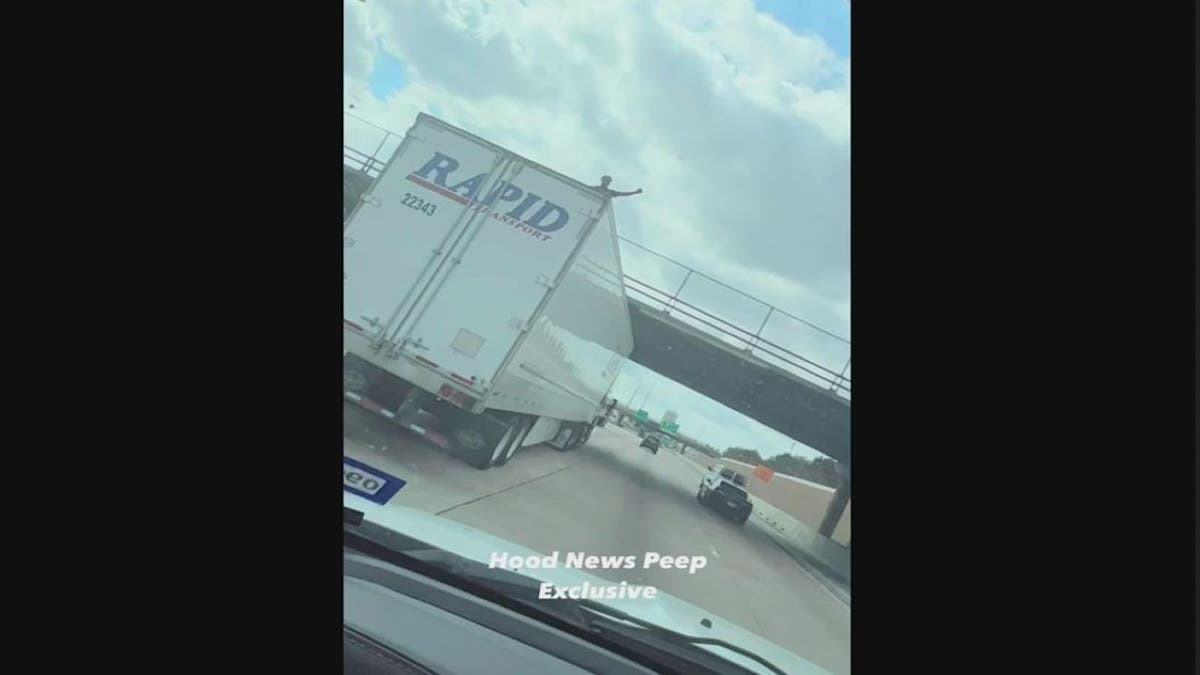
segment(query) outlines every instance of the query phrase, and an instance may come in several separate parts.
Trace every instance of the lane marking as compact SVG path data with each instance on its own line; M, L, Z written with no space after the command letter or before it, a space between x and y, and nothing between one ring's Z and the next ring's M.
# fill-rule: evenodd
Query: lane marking
M715 546L714 548L710 542L710 550L715 557L719 559L720 557L719 553L716 551Z
M485 494L458 504L450 506L436 512L435 515L443 515L450 511L511 490L528 484L555 474L571 467L568 465L556 469L545 474L540 475L501 489L491 493Z

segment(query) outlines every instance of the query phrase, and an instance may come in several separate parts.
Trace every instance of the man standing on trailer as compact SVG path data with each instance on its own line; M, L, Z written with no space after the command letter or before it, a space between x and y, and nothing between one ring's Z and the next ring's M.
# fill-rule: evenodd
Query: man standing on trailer
M612 180L611 176L603 175L599 186L592 186L593 188L605 193L608 198L616 197L629 196L639 194L643 192L642 188L629 192L623 192L611 189L609 186Z

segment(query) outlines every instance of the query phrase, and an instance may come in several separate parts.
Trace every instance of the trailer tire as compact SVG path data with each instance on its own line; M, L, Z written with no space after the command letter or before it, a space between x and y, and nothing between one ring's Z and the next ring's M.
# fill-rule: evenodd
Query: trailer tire
M520 448L531 429L535 421L522 415L515 415L514 418L516 433L510 441L508 446L501 454L499 459L495 462L494 466L504 466Z
M571 423L570 427L571 431L567 446L567 450L572 451L578 448L581 444L583 437L583 431L579 423Z
M572 423L562 423L559 430L551 440L550 445L560 452L566 452L571 450L575 432ZM561 446L555 444L558 439L565 431L567 435Z
M362 395L366 395L375 378L371 368L366 362L359 358L348 354L344 357L343 370L343 391Z
M492 465L491 454L485 452L486 439L478 430L468 427L463 427L453 431L452 438L456 450L470 465L479 470L486 470Z
M448 423L450 430L447 434L450 445L450 452L468 464L480 470L485 470L494 465L513 436L512 419L510 415L486 411L482 413L472 413L458 409L444 401L434 400L429 403L429 411Z
M519 420L514 417L507 424L505 430L500 438L492 448L491 453L487 456L485 460L488 466L501 466L505 456L512 445L519 430Z

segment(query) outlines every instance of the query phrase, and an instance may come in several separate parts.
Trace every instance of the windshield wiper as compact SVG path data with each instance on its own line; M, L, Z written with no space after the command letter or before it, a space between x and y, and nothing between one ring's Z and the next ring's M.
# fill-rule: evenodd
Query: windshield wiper
M665 628L594 600L586 599L574 601L578 606L605 616L615 618L638 627L636 630L647 632L675 644L694 646L695 645L709 645L718 646L753 660L778 675L788 675L766 659L751 651L729 642L720 639L689 635Z

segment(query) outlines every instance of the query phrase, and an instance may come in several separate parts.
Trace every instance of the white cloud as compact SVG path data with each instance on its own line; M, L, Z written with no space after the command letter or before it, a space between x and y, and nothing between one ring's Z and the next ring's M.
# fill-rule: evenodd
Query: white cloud
M344 80L343 84L344 96L348 102L365 98L368 94L366 84L374 62L376 32L372 29L370 20L371 16L354 3L348 3L344 14L343 43Z

